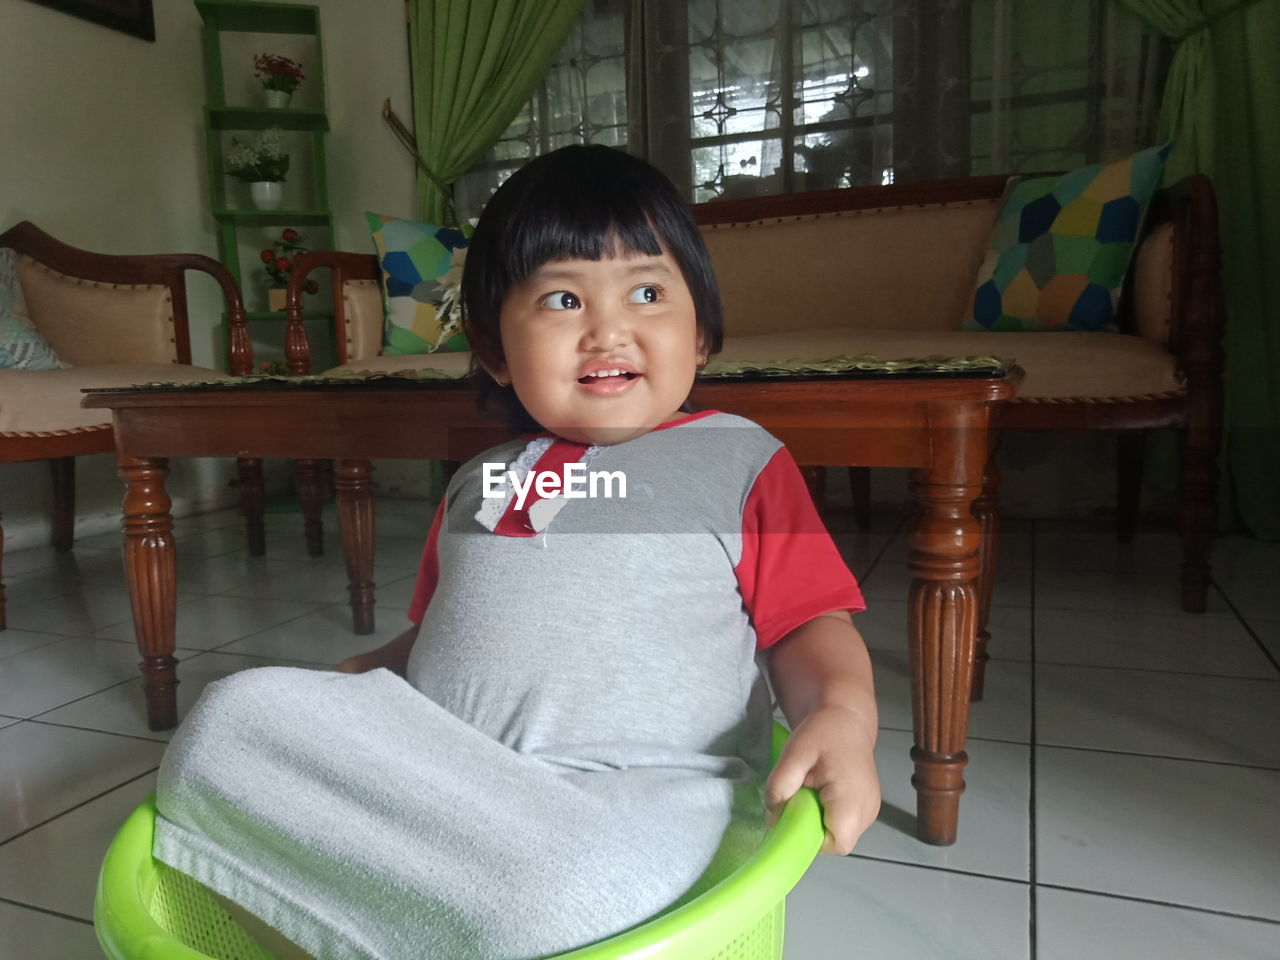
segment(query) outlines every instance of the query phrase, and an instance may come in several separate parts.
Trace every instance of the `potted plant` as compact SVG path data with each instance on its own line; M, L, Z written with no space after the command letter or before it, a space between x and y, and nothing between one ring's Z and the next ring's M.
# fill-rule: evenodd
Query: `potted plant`
M300 63L287 57L264 53L256 56L254 60L255 74L261 81L264 88L267 105L271 108L287 108L292 94L305 78Z
M263 131L255 137L244 141L234 137L225 158L226 174L250 185L251 198L255 207L261 210L278 210L284 197L281 183L285 180L289 165L289 155L284 152L283 131L278 128L271 128Z
M283 311L286 306L285 297L289 274L292 268L294 259L300 254L308 252L304 245L306 237L293 228L286 228L281 231L280 237L272 242L272 247L260 250L260 257L271 281L268 290L268 308L273 311ZM314 280L309 280L303 288L308 295L318 293L318 283Z

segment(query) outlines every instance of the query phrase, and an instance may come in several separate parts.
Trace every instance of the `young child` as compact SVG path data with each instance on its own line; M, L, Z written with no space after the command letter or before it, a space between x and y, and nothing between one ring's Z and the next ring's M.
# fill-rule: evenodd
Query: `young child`
M430 530L410 616L414 626L382 648L347 661L334 674L274 667L245 671L210 686L177 732L159 773L156 856L215 890L317 958L515 960L563 952L636 925L694 893L758 839L758 827L804 784L819 790L830 853L846 854L877 814L880 794L872 756L877 727L869 659L848 614L864 608L860 592L819 520L794 461L776 439L744 418L686 407L696 371L721 344L722 322L714 276L689 210L669 180L644 162L608 148L574 146L538 158L515 173L491 198L472 237L463 282L465 321L483 403L527 435L474 458L454 475ZM777 765L768 773L770 698L756 658L765 663L794 733Z

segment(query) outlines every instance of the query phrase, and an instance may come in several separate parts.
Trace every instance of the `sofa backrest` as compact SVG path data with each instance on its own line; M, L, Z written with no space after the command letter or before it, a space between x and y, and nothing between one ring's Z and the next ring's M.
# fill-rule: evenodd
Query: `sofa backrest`
M995 176L882 187L861 187L813 193L718 201L695 205L693 211L712 260L724 304L727 336L844 328L955 331L961 327L994 223L1007 178ZM1169 342L1173 309L1175 226L1170 221L1154 225L1136 253L1122 304L1121 329L1161 343ZM345 278L338 318L344 363L376 357L382 350L383 308L378 281ZM371 257L367 273L375 273L376 261Z
M958 330L967 313L1007 179L997 176L712 202L693 207L715 269L725 309L727 337L810 329ZM1121 317L1121 328L1164 343L1168 341L1172 303L1173 225L1156 225L1138 250L1128 282L1130 315Z
M1175 225L1167 221L1153 226L1136 251L1128 280L1132 306L1132 330L1126 330L1158 343L1169 344L1171 337L1173 302Z
M172 291L165 283L115 283L94 281L63 274L23 253L17 257L17 270L31 321L62 360L75 366L118 362L141 363L177 363L179 358Z
M945 204L839 211L737 223L704 225L702 229L724 300L727 336L777 332L789 329L872 328L910 330L958 330L998 210L998 198Z
M339 333L343 341L339 356L344 363L367 360L379 355L382 351L385 316L380 282L376 280L360 279L346 279L341 286L342 308L340 312L341 326Z

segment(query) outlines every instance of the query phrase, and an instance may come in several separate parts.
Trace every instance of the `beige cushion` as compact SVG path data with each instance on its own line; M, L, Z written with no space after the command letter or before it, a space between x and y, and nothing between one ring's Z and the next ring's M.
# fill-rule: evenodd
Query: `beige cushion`
M81 408L82 388L122 387L153 382L185 382L220 379L228 379L227 375L211 369L167 363L132 363L87 365L49 371L0 370L0 434L32 435L72 431L111 423L111 410Z
M382 348L385 318L380 283L375 280L356 280L343 283L344 339L344 355L348 362L377 357Z
M1133 308L1136 334L1163 345L1169 344L1172 309L1173 224L1167 223L1155 227L1137 250L1133 269Z
M374 356L354 361L325 371L325 375L342 374L361 371L367 371L375 373L391 373L409 370L432 369L466 373L469 369L471 356L470 352L436 352L428 354L385 356Z
M18 258L18 270L31 321L63 361L77 366L117 362L142 363L169 363L177 358L171 289L162 284L115 284L84 280L61 274L25 255Z
M1015 333L860 330L813 330L727 338L719 359L762 362L793 359L821 359L835 356L869 354L885 360L932 356L994 356L1023 366L1026 375L1018 395L1021 400L1072 399L1113 400L1182 394L1184 387L1171 355L1145 338L1115 333ZM459 352L373 358L335 368L328 373L362 370L385 373L414 369L468 370L471 354Z
M872 328L911 330L958 330L999 205L998 199L940 205L861 210L701 228L722 292L728 326L735 335L752 335L787 329Z
M729 338L719 356L723 360L756 361L827 358L832 356L869 354L885 360L931 356L994 356L1020 365L1026 373L1017 398L1024 400L1070 399L1113 400L1180 394L1184 386L1170 354L1145 338L1122 334L1073 332L1041 333L942 332L850 329L841 331L823 330Z

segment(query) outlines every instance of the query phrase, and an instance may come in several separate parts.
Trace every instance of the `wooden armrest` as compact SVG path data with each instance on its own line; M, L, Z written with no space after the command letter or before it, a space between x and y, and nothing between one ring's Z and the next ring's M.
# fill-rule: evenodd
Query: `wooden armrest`
M1170 345L1178 360L1180 369L1189 376L1206 361L1221 367L1221 342L1225 327L1221 290L1220 253L1216 199L1212 183L1205 174L1193 174L1156 193L1151 212L1151 226L1170 222L1174 225L1172 275Z
M330 270L336 342L341 343L345 324L343 286L346 282L354 280L381 280L381 271L376 255L335 251L312 251L298 256L293 263L286 290L286 326L285 353L288 372L292 375L305 375L311 373L311 352L303 318L303 291L310 273L318 269Z
M87 251L58 241L27 220L0 234L0 245L25 255L59 274L87 281L117 285L161 285L168 288L172 299L176 353L179 363L191 364L185 281L184 272L191 270L207 273L217 281L222 289L230 324L230 371L237 376L252 371L253 359L241 293L230 273L221 262L200 254L115 255Z

